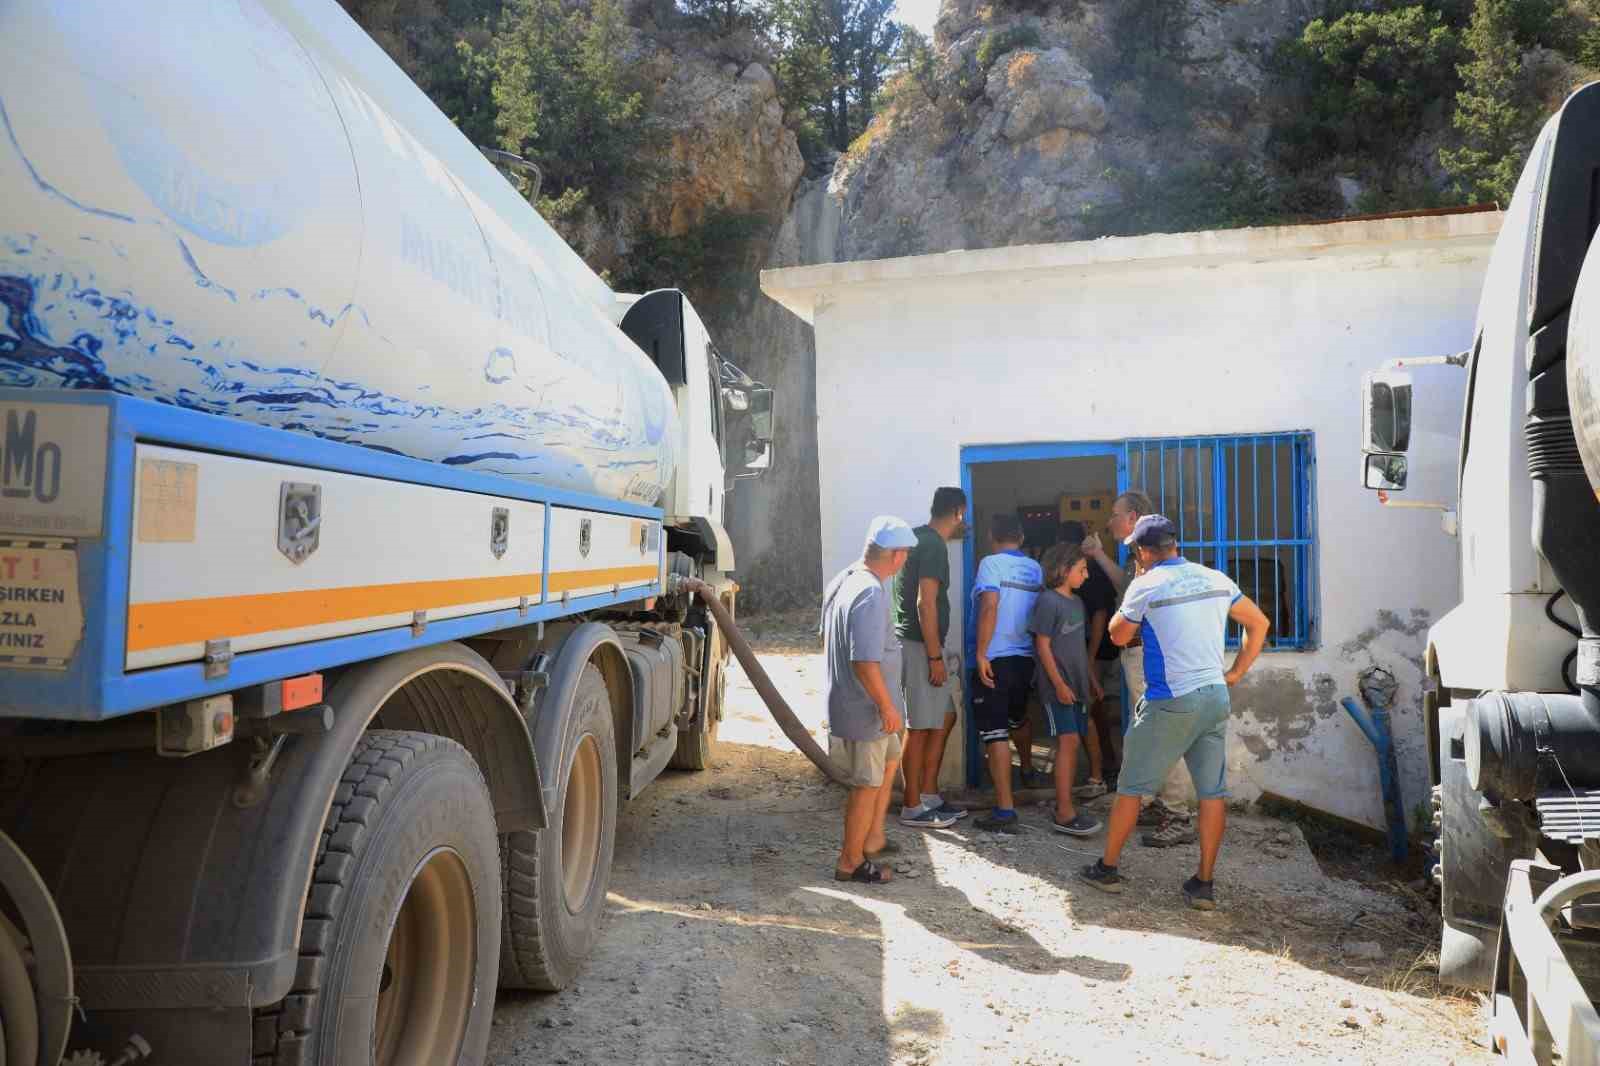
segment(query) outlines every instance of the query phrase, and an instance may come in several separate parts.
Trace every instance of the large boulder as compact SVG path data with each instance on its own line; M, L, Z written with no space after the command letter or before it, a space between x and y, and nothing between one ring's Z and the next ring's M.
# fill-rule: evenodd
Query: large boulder
M988 73L984 93L1001 119L1000 131L1007 141L1021 143L1051 131L1063 130L1097 134L1106 128L1108 120L1106 101L1095 90L1089 73L1078 60L1062 48L1016 50L998 59Z
M681 236L705 220L713 210L761 218L774 228L782 221L804 166L793 131L786 127L774 77L762 63L676 61L653 103L653 117L663 128L662 180L644 191L640 204L640 220L649 231L660 236Z

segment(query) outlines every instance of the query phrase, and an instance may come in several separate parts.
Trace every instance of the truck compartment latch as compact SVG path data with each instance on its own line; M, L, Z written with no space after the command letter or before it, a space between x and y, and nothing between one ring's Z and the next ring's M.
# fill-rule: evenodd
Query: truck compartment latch
M492 509L490 528L490 550L494 558L498 559L504 556L508 548L509 532L509 509L504 507L496 507Z
M203 675L206 680L212 680L226 676L229 672L233 655L230 641L226 639L206 640L203 655Z
M280 552L294 564L300 564L318 549L320 537L320 524L322 516L320 483L282 482L280 486L278 545Z

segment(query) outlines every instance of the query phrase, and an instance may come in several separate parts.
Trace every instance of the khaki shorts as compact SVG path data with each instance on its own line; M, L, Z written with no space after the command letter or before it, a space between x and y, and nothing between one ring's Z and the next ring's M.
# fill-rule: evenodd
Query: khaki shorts
M888 763L900 761L902 747L900 733L888 734L869 740L848 740L830 735L829 755L831 759L845 771L853 788L875 788L882 785Z
M1146 697L1146 681L1144 669L1144 648L1140 646L1123 648L1120 654L1120 663L1123 669L1128 691L1128 703L1131 709Z

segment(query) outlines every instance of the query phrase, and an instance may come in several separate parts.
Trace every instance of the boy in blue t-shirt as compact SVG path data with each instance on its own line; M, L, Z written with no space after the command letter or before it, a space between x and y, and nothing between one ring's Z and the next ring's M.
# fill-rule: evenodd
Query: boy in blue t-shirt
M1028 620L1043 584L1040 564L1022 553L1023 532L1017 516L1003 513L991 519L990 532L993 551L979 563L972 592L977 611L977 660L972 679L971 702L979 741L984 747L996 794L996 805L990 815L973 821L976 827L1005 834L1019 831L1011 785L1010 740L1015 730L1019 748L1029 744L1027 701L1034 673L1033 643L1028 631Z

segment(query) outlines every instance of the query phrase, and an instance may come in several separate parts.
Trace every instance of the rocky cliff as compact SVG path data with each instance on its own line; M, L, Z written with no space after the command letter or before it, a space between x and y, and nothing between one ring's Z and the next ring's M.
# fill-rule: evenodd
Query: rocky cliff
M1309 0L1181 0L1164 42L1159 28L1140 46L1158 54L1130 52L1113 37L1138 0L1022 7L1002 0L946 0L926 65L901 82L891 103L839 163L832 182L843 213L843 258L856 259L1098 236L1135 187L1201 164L1259 160L1271 125L1266 63L1280 41L1299 32L1318 7Z
M684 277L683 273L706 274L700 263L684 263L683 243L699 257L712 256L720 268L709 274L729 276L752 266L783 221L804 167L794 132L786 125L784 110L762 45L746 33L717 38L682 24L684 20L642 12L631 26L632 58L652 87L644 123L651 129L650 154L643 180L600 204L592 204L554 223L594 268L633 286L683 284L715 289L724 277ZM743 248L726 262L694 239L704 228L735 219Z

